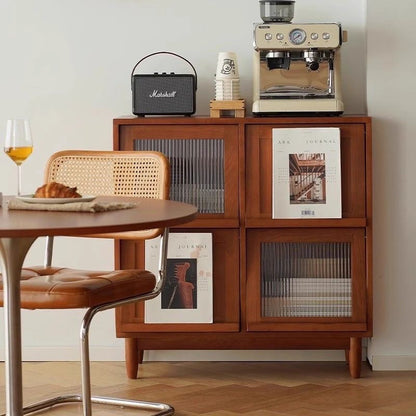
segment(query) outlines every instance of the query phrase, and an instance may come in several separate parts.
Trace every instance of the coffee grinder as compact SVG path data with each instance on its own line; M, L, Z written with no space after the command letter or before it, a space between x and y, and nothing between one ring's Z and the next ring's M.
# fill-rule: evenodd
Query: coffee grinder
M341 94L340 69L340 49L342 42L346 40L346 34L338 23L291 23L294 13L294 1L272 1L260 0L260 9L263 23L254 24L254 36L253 115L302 114L341 114L344 109Z

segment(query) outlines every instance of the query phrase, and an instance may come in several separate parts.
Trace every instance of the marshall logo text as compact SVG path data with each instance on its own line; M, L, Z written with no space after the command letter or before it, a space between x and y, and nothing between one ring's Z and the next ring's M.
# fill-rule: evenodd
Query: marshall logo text
M161 92L157 90L153 90L153 91L150 95L149 93L149 98L175 98L177 91L167 92L168 91L162 92Z

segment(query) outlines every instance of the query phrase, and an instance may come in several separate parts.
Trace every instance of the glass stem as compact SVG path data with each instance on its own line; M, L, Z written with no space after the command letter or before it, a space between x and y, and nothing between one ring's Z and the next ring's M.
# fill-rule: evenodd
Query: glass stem
M18 173L17 177L18 185L17 195L20 196L21 194L21 165L19 165L21 164L17 165Z

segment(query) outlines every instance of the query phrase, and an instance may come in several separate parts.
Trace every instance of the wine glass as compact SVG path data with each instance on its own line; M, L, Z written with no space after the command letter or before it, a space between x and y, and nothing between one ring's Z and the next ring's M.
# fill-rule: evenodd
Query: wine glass
M5 153L16 163L18 170L18 186L17 195L21 195L21 165L27 158L31 154L33 149L33 145L29 120L25 119L11 119L7 121L6 134L4 149Z

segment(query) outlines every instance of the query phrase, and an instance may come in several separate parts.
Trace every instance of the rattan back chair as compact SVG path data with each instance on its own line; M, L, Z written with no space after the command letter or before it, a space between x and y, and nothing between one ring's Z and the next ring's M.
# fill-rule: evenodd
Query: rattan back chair
M175 410L168 404L92 396L91 393L88 336L91 320L98 312L133 302L142 301L153 298L159 294L164 282L166 262L168 229L104 234L91 236L118 239L145 239L161 236L161 253L158 276L146 270L115 270L109 272L76 270L51 265L52 253L52 238L48 238L44 266L26 267L22 271L21 292L21 308L43 309L88 308L82 322L80 334L81 342L81 383L82 389L81 394L63 395L24 408L25 414L41 410L59 404L70 402L82 402L84 416L90 416L92 411L92 403L107 404L154 411L156 415L171 415ZM165 156L158 152L136 151L92 151L70 150L56 153L49 160L46 167L45 178L46 183L54 181L72 187L76 186L80 195L111 196L115 195L122 196L167 199L169 192L169 164Z

